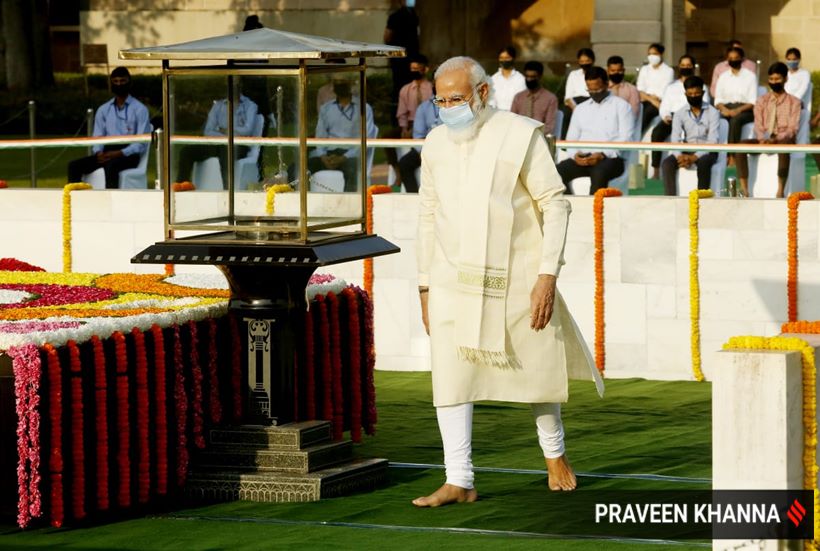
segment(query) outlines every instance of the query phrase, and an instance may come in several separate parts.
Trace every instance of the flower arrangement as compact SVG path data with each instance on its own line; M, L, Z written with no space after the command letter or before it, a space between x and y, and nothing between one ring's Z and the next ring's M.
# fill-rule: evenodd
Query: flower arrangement
M63 272L72 272L72 256L71 245L72 235L71 212L71 192L75 191L92 189L92 185L85 183L70 183L63 187L62 206L63 251Z
M43 268L12 258L0 258L0 271L15 271L38 272L45 272Z
M18 457L17 477L18 481L18 525L25 528L33 518L39 518L42 513L40 486L41 477L40 470L40 413L41 359L39 350L32 343L10 348L7 352L12 359L16 402L16 412L18 423L16 432Z
M787 322L781 325L781 333L806 334L820 334L820 321L797 321L793 322Z
M119 506L124 508L130 506L131 502L130 471L130 440L129 395L128 366L125 337L121 332L117 331L112 336L115 345L116 371L116 393L117 411L116 415L117 437L117 444L116 459L118 468L119 482L117 494L117 502Z
M293 188L288 184L275 184L268 187L266 191L266 213L273 216L275 208L275 195L278 193L284 193L293 191Z
M94 354L96 422L97 445L96 452L97 476L97 508L102 511L109 510L109 493L108 478L109 474L108 455L108 436L107 423L108 419L107 406L107 387L106 364L102 342L98 336L94 335L91 339Z
M70 410L71 416L72 462L74 466L74 473L71 481L72 513L74 518L81 519L85 517L85 467L84 444L84 407L82 387L82 367L79 349L75 341L69 340L67 344L69 352L71 381L70 385L71 397L71 406Z
M155 412L155 432L157 452L156 466L157 472L157 494L163 496L167 494L168 474L168 468L167 445L168 441L166 399L166 365L163 329L158 324L153 324L150 329L153 343L154 356L156 407Z
M366 230L367 234L373 234L373 195L393 192L389 185L372 185L367 188L366 209ZM373 258L366 258L363 263L364 264L363 275L364 288L369 296L373 296Z
M190 319L187 323L190 341L190 348L189 353L191 368L191 393L192 427L195 446L199 449L204 449L205 445L204 430L202 383L203 377L198 350L199 342L196 322Z
M196 190L196 186L192 182L188 181L178 182L172 183L171 190L174 192L179 192L192 191Z
M137 501L141 504L147 503L149 498L150 482L149 403L148 378L148 365L147 352L145 346L145 334L137 328L132 328L131 335L134 345L136 393L136 400L137 406L135 411L137 434Z
M818 471L816 450L817 446L817 399L815 385L817 375L814 348L802 339L794 337L771 337L740 336L731 338L722 348L726 350L740 350L744 349L759 350L797 351L801 353L802 367L803 429L804 427L803 447L804 489L813 491L814 497L813 509L814 513L814 535L820 534L820 495L818 491L817 478ZM817 541L813 540L804 547L808 549L817 549Z
M787 286L788 310L788 321L797 321L797 292L798 270L798 239L797 235L798 227L798 209L800 201L806 200L810 200L814 198L812 194L804 191L792 193L788 198L787 202L788 208L788 240L787 245L788 263Z
M598 370L603 374L605 367L605 323L604 300L604 260L603 237L603 214L604 198L622 196L621 191L616 188L603 188L595 191L593 202L594 238L595 291L594 304L595 326L595 359Z
M703 381L704 377L701 368L700 313L699 259L698 255L699 247L699 203L701 198L711 198L715 194L710 190L692 190L689 194L689 222L690 244L689 258L690 268L689 272L690 280L690 311L691 333L691 345L692 366L694 378L698 381Z
M50 427L50 450L48 463L50 475L50 497L51 509L50 513L52 526L61 527L64 519L63 498L63 467L62 444L62 394L61 367L58 355L53 346L46 344L44 348L47 356L47 367L49 396L48 403Z

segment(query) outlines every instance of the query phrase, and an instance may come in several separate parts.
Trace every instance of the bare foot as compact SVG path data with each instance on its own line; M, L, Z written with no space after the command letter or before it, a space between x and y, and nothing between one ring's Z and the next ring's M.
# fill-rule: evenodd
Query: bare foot
M418 507L437 507L453 503L475 502L478 498L477 490L473 489L467 489L449 484L445 484L431 495L424 497L419 497L411 502Z
M550 490L555 491L573 491L577 486L577 482L576 477L571 467L565 454L557 458L546 458L546 462L548 473L548 485Z

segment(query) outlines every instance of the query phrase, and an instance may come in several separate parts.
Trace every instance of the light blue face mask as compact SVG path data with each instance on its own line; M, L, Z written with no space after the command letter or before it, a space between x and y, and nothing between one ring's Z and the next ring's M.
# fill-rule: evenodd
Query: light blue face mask
M789 69L793 70L798 68L799 66L800 61L798 60L786 60L785 63Z
M475 116L470 106L469 102L465 102L457 106L439 109L439 116L442 122L449 128L455 130L461 130L467 128L472 122Z

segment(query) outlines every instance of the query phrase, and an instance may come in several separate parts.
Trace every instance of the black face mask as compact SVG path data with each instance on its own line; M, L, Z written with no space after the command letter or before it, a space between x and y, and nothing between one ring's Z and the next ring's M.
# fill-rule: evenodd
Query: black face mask
M597 103L601 103L609 94L609 91L605 90L603 91L596 92L594 93L590 93L590 98Z
M527 88L532 91L537 90L540 86L540 81L537 79L527 79L525 80L526 86Z
M699 96L687 96L687 101L690 106L696 108L701 108L703 103L703 96L701 95Z
M514 65L514 61L499 61L499 64L501 68L507 70L512 69Z
M420 80L423 76L423 74L419 71L411 71L410 73L410 77L412 81Z
M609 81L616 85L621 83L622 82L623 82L625 76L624 73L612 73L608 75Z
M679 75L682 77L689 77L694 75L694 68L679 68Z
M742 60L731 60L727 62L732 69L739 69L742 65Z
M773 93L782 93L784 90L784 83L771 83L770 81L769 86Z
M111 90L114 95L121 97L127 96L130 92L131 86L130 82L123 84L111 84Z
M346 98L351 97L351 89L349 83L335 83L333 86L334 94L339 98Z

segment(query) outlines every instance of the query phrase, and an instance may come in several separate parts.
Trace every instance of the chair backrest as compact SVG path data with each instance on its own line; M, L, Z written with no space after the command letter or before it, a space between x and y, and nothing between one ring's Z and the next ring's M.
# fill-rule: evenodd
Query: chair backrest
M810 114L808 110L804 108L801 111L796 139L796 144L808 144L810 141Z
M560 109L556 109L555 125L552 133L556 140L559 140L563 138L562 133L563 127L564 113Z
M147 164L151 148L151 144L146 144L146 147L143 153L141 154L139 162L136 169L142 172L145 172L147 168ZM154 129L153 125L149 123L149 128L148 132L153 133Z

